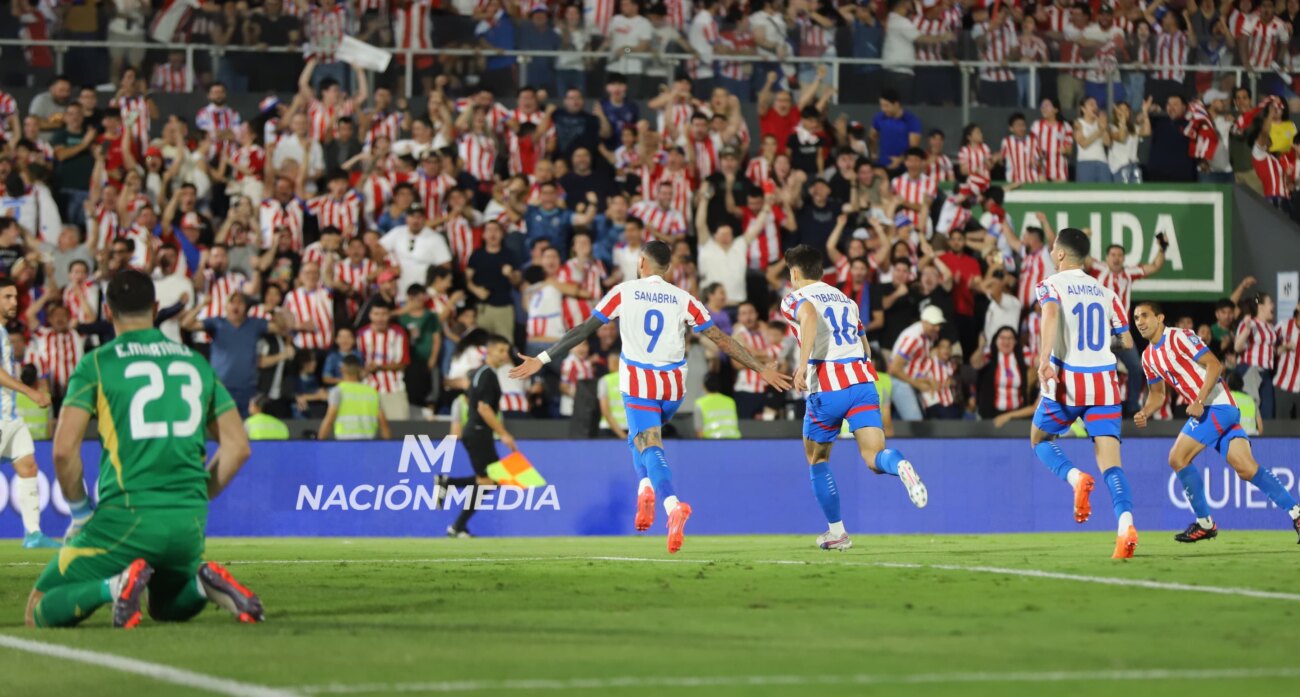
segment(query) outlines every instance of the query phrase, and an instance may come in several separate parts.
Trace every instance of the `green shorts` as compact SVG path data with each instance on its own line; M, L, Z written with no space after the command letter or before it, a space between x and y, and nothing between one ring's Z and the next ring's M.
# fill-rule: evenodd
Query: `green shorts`
M59 550L37 580L35 589L43 593L65 584L106 579L121 572L136 559L145 559L156 571L149 585L151 601L163 601L179 592L186 582L192 581L204 555L207 512L205 508L153 509L104 508L96 511L85 527Z

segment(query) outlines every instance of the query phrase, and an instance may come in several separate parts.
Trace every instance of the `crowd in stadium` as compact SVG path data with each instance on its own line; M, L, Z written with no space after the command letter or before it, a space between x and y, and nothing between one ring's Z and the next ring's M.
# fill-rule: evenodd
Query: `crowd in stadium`
M77 359L112 333L100 299L108 276L130 265L157 278L163 331L204 351L243 411L258 393L259 410L282 417L321 417L346 355L357 355L389 421L444 414L493 333L533 356L585 318L608 287L636 275L637 251L647 240L663 240L674 249L669 280L699 297L727 332L788 367L798 357L777 301L789 289L781 251L799 242L827 251L827 280L859 302L879 373L891 375L895 419L1014 418L1033 405L1038 334L1034 287L1049 272L1050 222L1011 220L1003 206L1006 190L1035 181L1242 181L1260 187L1277 205L1288 208L1298 180L1285 82L1262 80L1263 98L1200 84L1191 69L1161 78L1170 37L1188 27L1184 59L1201 61L1205 35L1223 39L1216 61L1226 60L1239 36L1253 52L1261 27L1282 27L1271 6L1202 4L1206 16L1120 0L1114 8L896 4L883 19L878 5L820 9L797 0L788 8L762 1L749 8L711 2L650 10L654 37L673 32L702 59L683 71L656 75L624 58L594 72L559 61L532 86L515 89L518 65L489 57L480 72L449 59L419 65L428 93L408 100L379 79L329 61L329 55L267 57L267 71L221 65L202 76L209 103L194 114L162 114L150 94L171 85L133 67L142 56L112 50L115 93L80 86L95 76L54 76L25 109L0 93L6 133L0 171L10 217L0 220L0 271L20 282L24 310L10 331L29 338L26 356L57 400ZM1145 100L1102 108L1105 96L1066 71L1040 86L1041 105L1012 115L1004 132L985 134L974 124L951 136L927 128L906 106L930 99L911 90L931 80L873 75L880 109L861 122L836 112L826 69L793 70L778 59L835 50L835 29L851 30L854 56L945 49L963 24L981 52L992 50L986 23L1025 27L1024 48L1037 22L1055 57L1143 49L1141 26L1154 27ZM1170 317L1203 337L1241 377L1264 418L1294 418L1299 385L1296 318L1275 317L1273 302L1247 279L1216 311L1214 325ZM501 373L505 413L555 418L571 412L577 384L615 369L618 336L611 326L541 379L526 384ZM792 394L776 394L702 340L697 351L712 390L734 394L741 418L792 418L801 404ZM613 17L612 2L553 9L563 42L602 40L640 50L638 3L624 0ZM436 18L474 19L491 45L526 49L527 28L550 27L552 7L489 2L443 7ZM396 1L389 9L322 2L294 4L310 38L333 12L345 26L411 39L401 26L428 4ZM277 0L251 10L243 3L206 3L178 28L192 41L215 40L285 11ZM255 113L238 113L226 103L231 83L248 90L280 68L273 59L299 67L293 99L264 98ZM1117 247L1095 261L1098 276L1129 304L1132 281L1160 270L1164 255L1134 267ZM774 62L728 76L724 48L745 32ZM1120 352L1126 404L1135 409L1145 382L1136 352ZM760 129L750 133L737 80L752 82ZM55 6L63 37L77 35L72 17L97 3ZM1264 30L1273 59L1287 60L1290 29ZM980 83L981 94L1015 103L1013 92ZM300 37L298 19L270 25ZM1102 26L1120 41L1091 42ZM1145 160L1138 160L1138 140L1150 140Z

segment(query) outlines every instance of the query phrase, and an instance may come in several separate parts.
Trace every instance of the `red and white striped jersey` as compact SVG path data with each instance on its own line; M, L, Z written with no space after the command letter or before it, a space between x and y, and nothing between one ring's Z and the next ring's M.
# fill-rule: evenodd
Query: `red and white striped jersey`
M694 15L687 33L688 40L698 53L700 43L711 46L718 44L720 38L717 20L711 13L705 10L701 10ZM714 67L713 63L691 60L688 64L688 70L691 77L696 80L712 78L714 74Z
M1160 80L1183 81L1186 75L1185 66L1188 62L1188 42L1185 33L1180 30L1172 33L1164 32L1157 35L1153 77Z
M347 13L343 3L339 3L329 10L313 4L307 11L304 18L304 32L313 51L312 56L319 59L321 63L330 63L335 61L335 53L342 41L347 29Z
M79 295L71 284L64 288L62 295L62 302L69 312L73 323L86 323L97 316L99 309L99 286L94 280L88 280L83 283L82 291Z
M794 20L794 31L797 38L797 52L799 56L815 58L826 56L829 49L833 52L835 45L834 29L824 28L805 13L799 13Z
M989 162L992 156L991 150L986 143L968 144L961 147L958 156L958 162L960 166L966 168L968 174L988 177L990 169Z
M1043 337L1052 344L1051 359L1058 372L1056 385L1044 385L1044 395L1068 406L1106 406L1120 403L1115 356L1110 347L1110 335L1128 332L1127 312L1113 292L1103 286L1081 269L1071 269L1053 274L1037 286L1037 297L1041 307L1054 302L1059 306L1059 322L1054 336Z
M1189 404L1196 400L1205 383L1206 369L1196 361L1210 350L1193 331L1167 327L1160 340L1148 345L1143 353L1142 364L1148 384L1154 384L1163 380L1181 397ZM1219 383L1213 387L1204 402L1205 406L1228 405L1235 406L1235 402L1221 377Z
M1039 22L1039 30L1048 33L1064 33L1066 27L1069 23L1069 19L1070 7L1063 8L1053 4L1042 8L1040 11L1041 18Z
M932 342L930 338L925 332L922 324L918 321L909 326L899 334L891 351L890 359L897 357L902 358L904 362L904 371L910 377L918 376L924 360L928 359L929 353L932 347Z
M667 401L681 400L685 395L686 353L685 331L688 327L700 333L714 325L706 307L687 292L670 284L659 275L622 282L611 289L597 305L592 314L603 322L620 319L619 327L622 349L620 360L620 391L631 397Z
M241 146L234 151L232 160L244 169L249 170L249 174L236 170L234 175L239 182L248 178L261 179L265 170L266 158L265 151L261 146L255 144L248 146Z
M1070 124L1060 121L1048 122L1040 119L1031 126L1030 134L1036 142L1044 163L1043 174L1046 181L1055 182L1069 181L1068 157L1074 141L1073 129Z
M1082 65L1087 62L1083 52L1083 47L1076 41L1082 37L1082 31L1071 25L1063 32L1066 39L1060 43L1060 62L1069 64ZM1081 80L1085 79L1086 73L1083 68L1068 70L1068 74Z
M838 289L819 281L791 292L781 301L780 310L801 346L804 337L800 336L799 310L804 303L809 303L818 317L818 329L810 355L806 376L808 393L837 391L859 384L875 382L877 377L863 345L862 337L865 331L858 313L858 305Z
M746 168L746 177L755 185L761 187L772 181L772 166L769 161L761 157L756 157L750 160Z
M565 333L563 313L563 294L553 283L543 282L534 285L527 289L527 336L530 341L545 339L557 339Z
M1034 137L1027 135L1023 138L1017 138L1008 134L1002 141L1000 150L1005 167L1007 180L1012 183L1031 183L1039 181L1042 162L1041 151L1037 141Z
M338 120L353 115L353 104L351 100L345 100L331 107L318 100L313 100L309 105L307 113L310 126L310 134L312 139L318 142L326 142L336 137L337 133Z
M262 249L270 248L276 227L285 226L290 233L291 243L290 248L295 251L300 251L303 246L303 228L305 213L305 206L301 199L295 198L285 205L273 198L264 199L260 208L259 215L262 237Z
M1276 327L1270 324L1251 317L1242 317L1236 331L1237 338L1244 336L1248 337L1243 351L1238 352L1238 364L1243 365L1253 366L1266 370L1271 370L1274 366L1275 351L1277 346L1278 333Z
M696 110L695 104L691 102L685 103L674 102L657 112L658 130L666 142L674 141L678 138L684 136L689 128L692 115Z
M465 217L459 215L449 219L446 223L444 232L457 269L464 270L473 251L478 248L482 236L470 223Z
M939 154L931 157L926 166L925 175L933 179L936 183L941 182L951 182L955 181L955 170L952 160L945 154Z
M388 139L390 143L400 139L402 127L402 117L401 113L395 111L386 113L376 112L369 115L369 127L365 135L364 145L366 149L371 148L375 140L382 137Z
M679 211L672 208L666 209L661 208L652 199L635 203L629 210L629 215L640 219L645 225L646 231L674 237L684 235L687 228L685 217Z
M581 381L595 378L594 368L590 359L580 357L570 353L564 360L561 367L561 383L574 387Z
M1134 282L1145 277L1147 273L1139 266L1124 267L1119 273L1112 272L1106 264L1101 264L1094 267L1098 281L1105 287L1112 291L1119 299L1122 307L1127 311L1131 306L1131 293Z
M1268 198L1289 197L1291 192L1285 166L1279 158L1256 144L1252 146L1252 165L1261 182L1263 195Z
M138 95L134 97L121 97L110 102L110 107L119 109L124 129L130 129L132 140L138 150L142 144L150 142L150 120L147 97L143 95Z
M756 357L761 357L768 353L769 344L765 339L760 329L750 330L738 324L733 327L732 337L736 342L744 346ZM735 365L737 375L734 385L734 392L761 393L766 390L767 384L758 372L740 365Z
M400 49L428 50L432 47L430 14L431 0L413 0L404 6L394 8L392 13L393 33L395 46Z
M1274 383L1277 388L1292 393L1300 393L1300 323L1294 317L1277 326L1277 338L1276 342L1279 349L1276 373L1274 379ZM1286 350L1282 347L1289 344L1291 348ZM1288 415L1278 415L1284 418Z
M389 325L384 331L380 331L368 324L359 331L356 338L357 348L365 364L390 364L397 363L404 366L410 363L408 335L399 326ZM368 375L367 383L382 393L405 392L404 369L376 370Z
M748 246L747 253L747 262L750 268L758 270L765 270L779 259L781 252L781 226L784 221L784 209L774 206L763 228ZM747 207L742 210L742 224L739 233L743 233L757 216Z
M34 344L28 351L29 357L35 355L39 361L38 366L43 376L47 378L52 385L60 390L66 388L69 379L84 351L84 339L74 330L70 329L60 332L56 332L48 328L42 328L36 332Z
M96 207L93 218L97 235L97 248L102 249L107 248L113 239L117 237L121 226L116 211L100 202ZM88 227L90 221L87 221Z
M504 413L519 413L526 414L529 410L529 402L527 392L527 383L523 380L513 378L509 376L509 370L513 367L507 363L497 370L497 375L501 388L502 394L499 404L500 411Z
M1000 412L1006 412L1018 409L1023 405L1022 389L1026 378L1024 365L1020 356L998 352L990 357L990 362L996 361L995 372L993 387L995 392L994 399L994 408Z
M174 94L187 92L191 74L184 65L174 66L169 63L163 63L155 66L150 82L151 89L158 92Z
M135 246L129 265L133 268L147 272L150 268L161 239L154 235L154 231L139 225L135 225L129 228L119 230L119 237L132 240Z
M294 347L301 349L326 349L330 347L333 337L334 324L332 295L328 289L322 287L312 291L300 286L285 296L284 306L297 323L313 323L316 329L296 331L293 338Z
M914 204L923 205L933 200L937 192L937 182L927 174L923 174L917 178L912 178L910 174L905 172L890 182L894 192L901 197L903 201ZM907 209L899 211L913 221L914 226L925 230L927 221L923 219L923 213Z
M24 42L24 55L30 68L55 68L54 53L49 46L36 44L50 39L49 24L53 19L52 15L48 19L44 11L24 11L17 16L20 23L19 36ZM46 6L51 6L56 3L51 2Z
M1291 30L1288 24L1279 17L1275 17L1267 23L1257 22L1249 34L1248 47L1249 67L1266 70L1270 69L1279 58L1278 54L1279 48L1285 48L1290 38Z
M696 171L696 180L701 181L719 170L719 159L723 146L720 136L715 133L711 132L704 138L697 140L688 136L688 146L693 152Z
M689 219L695 183L687 168L675 172L657 164L647 164L639 168L637 173L640 178L641 184L639 193L641 198L647 201L655 201L657 188L660 183L666 181L672 185L672 195L670 207L682 214L683 217Z
M459 136L459 155L464 162L466 172L481 182L489 182L493 181L497 149L496 139L491 136L484 134L466 133Z
M921 392L920 397L921 404L925 408L933 406L950 406L957 402L952 382L954 372L951 363L932 356L922 359L919 369L920 376L932 380L936 386L935 390Z
M334 269L334 278L347 285L358 294L364 295L368 290L371 275L375 273L378 269L377 265L369 258L363 258L359 263L355 264L349 259L339 260Z
M575 257L570 259L563 265L556 276L561 283L571 283L582 287L591 299L602 296L603 282L608 274L602 261L594 259L585 260ZM586 321L591 315L591 300L572 297L564 297L563 313L565 329L570 329Z
M1039 284L1047 278L1049 271L1054 269L1054 265L1050 258L1048 249L1045 245L1036 252L1029 252L1027 246L1022 248L1023 261L1020 276L1019 297L1023 307L1029 308L1037 298L1036 290Z
M638 148L634 147L629 147L624 145L617 148L614 153L614 167L621 172L631 169L637 168L641 166L641 158Z
M228 131L235 132L241 127L242 121L239 113L232 108L209 103L197 111L195 119L196 127L208 133L215 142L221 132ZM240 147L233 138L225 144L227 156L234 156Z
M322 274L326 270L324 266L326 253L320 241L317 241L306 246L301 254L303 263L314 263L321 267ZM334 254L338 255L337 250Z
M585 29L599 36L608 36L609 25L615 13L616 4L615 0L583 0L583 12Z
M1021 333L1024 338L1024 348L1023 355L1026 362L1032 365L1037 360L1042 341L1041 312L1027 312L1023 319L1021 326Z
M199 319L217 318L225 316L227 302L231 294L244 288L248 280L244 274L237 272L229 271L218 276L210 269L203 269L202 274L202 295L205 299L204 304L198 315Z
M1045 62L1049 60L1049 51L1046 43L1040 36L1019 37L1017 42L1020 56L1019 60L1023 62Z
M743 48L751 51L756 46L751 32L731 29L721 33L717 45L723 47L735 53L739 53ZM748 64L730 60L718 60L717 65L717 73L719 77L737 80L744 80L748 78L747 70Z
M384 176L369 176L359 184L358 189L363 197L363 214L368 222L372 224L382 215L383 209L391 200L394 185Z
M921 36L938 36L947 32L949 28L946 18L942 17L932 19L928 19L921 17L916 18L916 25ZM928 43L930 44L916 44L915 51L917 60L924 62L938 62L943 60L943 44Z
M320 228L331 226L339 228L346 240L356 234L362 221L362 197L354 191L348 190L340 200L328 195L318 196L310 200L307 205L307 209L316 218Z
M1017 45L1017 34L1013 22L1005 22L995 29L990 30L989 23L985 22L982 26L987 38L986 44L980 52L981 60L994 63L999 63L1009 60L1013 51ZM1015 77L1011 70L1001 67L980 69L980 79L985 81L998 82L1007 82L1014 81Z
M485 120L488 130L494 134L499 135L503 133L511 117L512 111L499 102L495 102L485 109ZM455 101L454 106L457 114L477 107L471 98L460 98Z

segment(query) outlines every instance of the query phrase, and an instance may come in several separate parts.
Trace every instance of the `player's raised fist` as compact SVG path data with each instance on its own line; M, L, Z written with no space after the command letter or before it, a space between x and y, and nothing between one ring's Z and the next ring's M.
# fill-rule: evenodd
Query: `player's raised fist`
M1144 411L1139 410L1134 416L1134 423L1139 428L1146 428L1148 421L1148 417Z

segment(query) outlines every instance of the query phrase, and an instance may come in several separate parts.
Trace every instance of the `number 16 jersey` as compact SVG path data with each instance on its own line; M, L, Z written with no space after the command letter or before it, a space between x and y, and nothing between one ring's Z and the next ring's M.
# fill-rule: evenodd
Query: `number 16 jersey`
M800 347L804 343L798 312L804 302L811 305L818 320L818 326L805 377L808 393L842 390L858 384L876 382L877 376L867 356L861 338L865 331L859 315L858 305L838 289L820 281L790 292L781 303L781 313L793 329Z
M668 283L660 275L622 282L610 290L593 311L593 316L605 323L620 318L620 336L622 347L620 358L620 391L632 397L665 401L676 401L685 397L686 351L685 334L688 327L699 333L714 325L707 308L687 292Z
M159 330L153 328L124 333L86 356L78 364L71 377L63 406L79 408L96 417L102 448L98 487L99 507L140 508L189 508L206 506L208 474L205 468L207 425L236 405L205 359L187 347L166 338Z
M1116 359L1111 349L1110 336L1123 334L1128 331L1128 318L1115 293L1079 268L1055 273L1040 283L1036 290L1040 306L1056 302L1060 310L1056 335L1041 338L1052 347L1051 360L1058 373L1054 392L1048 384L1043 386L1045 396L1067 406L1107 406L1121 403L1116 368Z

